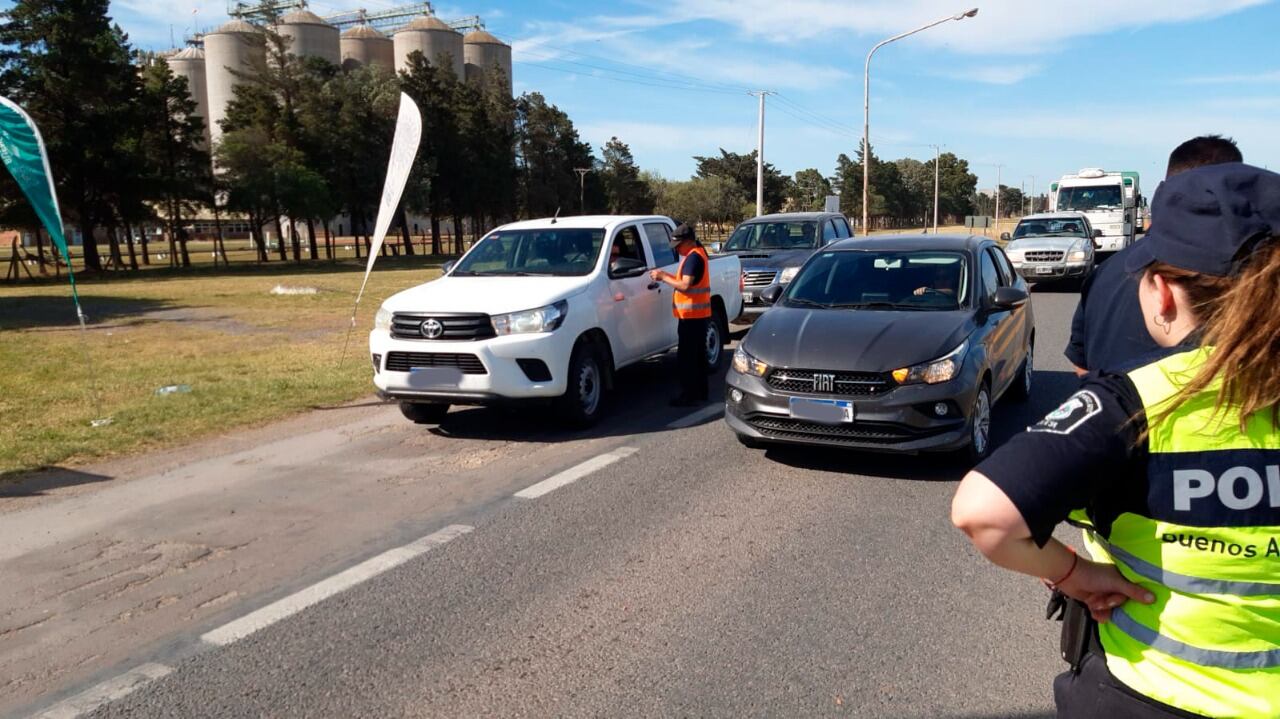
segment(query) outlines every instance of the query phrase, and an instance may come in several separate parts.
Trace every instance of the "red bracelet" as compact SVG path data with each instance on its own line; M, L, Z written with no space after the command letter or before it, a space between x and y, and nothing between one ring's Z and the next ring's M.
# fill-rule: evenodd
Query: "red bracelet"
M1073 562L1067 573L1060 579L1056 581L1045 580L1050 586L1055 588L1068 579L1074 572L1079 562L1079 556L1075 549L1070 546L1066 546L1073 556Z

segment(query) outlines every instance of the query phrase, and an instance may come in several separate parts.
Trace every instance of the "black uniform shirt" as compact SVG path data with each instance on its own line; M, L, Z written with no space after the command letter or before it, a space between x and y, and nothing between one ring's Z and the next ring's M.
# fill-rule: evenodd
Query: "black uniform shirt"
M1079 302L1072 321L1070 341L1064 354L1074 365L1091 371L1114 370L1158 349L1147 330L1137 295L1137 278L1124 271L1123 265L1130 249L1126 247L1100 265L1087 277L1082 286Z
M1088 376L1078 391L1038 423L1009 441L975 469L996 484L1017 507L1038 546L1046 544L1054 529L1073 510L1094 506L1097 495L1108 493L1110 506L1142 501L1145 490L1145 441L1137 447L1137 440L1145 426L1142 402L1131 380L1126 375L1106 373ZM1102 534L1108 535L1111 517L1094 518Z
M684 260L680 268L680 272L681 276L690 278L691 282L691 287L695 286L701 279L705 270L705 264L701 256L691 251Z

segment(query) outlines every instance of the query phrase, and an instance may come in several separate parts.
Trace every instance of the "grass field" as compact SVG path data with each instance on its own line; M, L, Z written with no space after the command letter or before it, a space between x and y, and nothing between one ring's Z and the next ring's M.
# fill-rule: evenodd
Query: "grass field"
M361 278L362 262L242 265L214 273L211 267L183 271L153 270L136 279L125 276L82 280L79 291L91 327L86 334L79 330L66 281L0 285L0 463L0 476L49 465L66 464L175 444L242 425L263 422L312 407L351 400L371 393L366 334L379 303L392 293L438 276L440 259L398 257L379 260L362 303L345 364L338 366L352 302ZM271 290L277 285L317 288L314 295L272 295ZM156 389L170 385L190 385L191 392L157 396ZM112 424L94 428L90 422L108 416Z

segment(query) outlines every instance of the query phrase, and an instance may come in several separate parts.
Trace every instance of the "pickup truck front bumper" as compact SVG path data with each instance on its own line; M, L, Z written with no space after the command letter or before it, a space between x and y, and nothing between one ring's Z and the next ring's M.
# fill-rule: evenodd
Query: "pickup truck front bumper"
M506 336L473 341L409 340L393 338L388 330L373 330L369 336L370 358L374 367L374 382L380 397L404 401L430 401L477 405L497 404L513 400L559 397L564 394L567 384L566 377L572 343L546 333Z
M1042 282L1067 278L1075 278L1082 277L1088 273L1090 266L1090 262L1024 263L1013 263L1015 271L1028 282Z

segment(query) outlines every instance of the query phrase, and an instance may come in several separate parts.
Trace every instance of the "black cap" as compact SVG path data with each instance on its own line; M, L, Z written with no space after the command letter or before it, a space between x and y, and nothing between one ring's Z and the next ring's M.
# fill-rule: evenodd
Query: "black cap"
M696 240L695 232L693 227L684 223L680 223L675 229L672 234L673 239L680 241L690 240L691 241Z
M1170 177L1157 188L1151 207L1152 225L1144 237L1127 256L1124 270L1136 273L1156 261L1210 276L1229 276L1238 271L1237 261L1251 252L1260 240L1280 235L1280 174L1242 163L1228 163L1200 167Z

